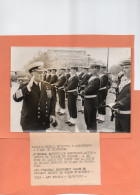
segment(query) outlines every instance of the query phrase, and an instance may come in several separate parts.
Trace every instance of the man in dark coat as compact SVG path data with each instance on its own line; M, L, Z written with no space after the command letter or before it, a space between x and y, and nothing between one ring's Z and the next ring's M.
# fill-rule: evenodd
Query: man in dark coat
M66 78L65 71L67 69L63 68L60 68L60 73L61 75L58 79L58 81L56 85L57 90L59 99L59 108L60 106L58 113L60 115L64 115L65 113L65 95L64 86L66 82Z
M13 99L17 102L23 101L22 109L21 114L21 119L20 123L23 131L33 131L42 130L44 131L50 127L50 121L52 121L52 123L55 123L55 110L56 100L50 85L44 82L42 82L43 78L42 70L40 69L41 65L41 62L36 62L32 64L25 67L27 72L28 70L32 76L32 77L29 83L24 85L22 83L19 87L19 88L13 96Z
M87 131L94 132L98 131L97 130L96 115L98 107L98 91L100 87L100 80L99 75L100 65L97 63L93 63L95 64L91 64L90 71L91 69L91 75L92 75L89 79L84 91L83 90L84 96L84 112L85 122L87 126Z
M68 109L70 118L67 122L66 120L66 124L68 124L68 126L74 126L76 124L77 114L77 107L76 103L78 94L78 85L79 79L76 73L78 69L78 67L71 67L71 76L68 80L65 90L67 92L68 96Z
M130 132L130 128L131 106L131 61L129 60L124 60L122 64L124 75L125 76L127 77L127 80L126 80L120 85L119 90L117 101L113 107L111 108L115 109L116 113L115 120L115 131L118 132Z
M100 75L99 73L100 81L100 88L98 94L99 103L98 114L98 120L99 120L98 122L100 123L104 122L106 113L106 109L105 107L106 103L106 99L108 91L108 75L106 73L106 66L102 65L101 64L100 71Z

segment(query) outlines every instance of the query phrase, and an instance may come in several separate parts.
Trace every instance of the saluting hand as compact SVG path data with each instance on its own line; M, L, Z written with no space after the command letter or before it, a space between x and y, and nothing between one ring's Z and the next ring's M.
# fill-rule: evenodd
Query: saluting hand
M28 91L31 91L32 85L33 87L34 76L33 76L27 86Z
M52 124L55 123L56 119L55 116L51 115L50 116L50 121Z

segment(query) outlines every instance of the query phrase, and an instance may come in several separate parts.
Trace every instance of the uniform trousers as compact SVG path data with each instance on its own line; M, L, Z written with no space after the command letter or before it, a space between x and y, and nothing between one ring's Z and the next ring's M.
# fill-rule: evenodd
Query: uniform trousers
M107 90L103 90L99 91L98 97L99 101L99 105L103 106L107 105L106 104ZM99 107L98 109L98 113L102 115L106 115L106 108L104 107Z
M97 130L96 115L98 107L98 98L96 97L94 98L85 98L84 101L84 112L85 122L87 126L87 130L89 130L93 132L96 132Z
M130 132L130 123L131 117L130 116L132 115L128 114L120 114L116 113L115 120L115 131L118 132Z
M78 96L76 91L76 93L70 92L68 92L68 106L69 114L71 118L77 118L77 105L76 104L77 100L77 96Z
M58 91L59 101L59 106L63 109L65 109L65 94L64 90L59 89Z

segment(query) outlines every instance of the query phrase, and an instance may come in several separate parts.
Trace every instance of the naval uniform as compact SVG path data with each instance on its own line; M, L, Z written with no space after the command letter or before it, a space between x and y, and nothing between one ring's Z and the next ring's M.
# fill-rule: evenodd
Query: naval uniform
M21 124L23 131L36 130L45 130L50 127L50 115L55 115L55 110L56 100L50 85L44 82L40 82L39 86L34 82L33 81L33 86L31 87L31 91L28 91L27 84L25 85L21 84L19 87L19 88L13 96L13 99L17 102L19 102L23 100L23 104L22 107L20 124Z
M84 105L84 112L85 122L87 126L87 130L92 131L90 132L95 131L93 132L97 131L96 115L98 107L98 96L97 98L99 87L100 89L100 80L99 78L95 76L91 76L86 87L85 88Z
M66 93L67 91L68 97L68 107L70 118L76 119L77 117L77 108L76 103L78 94L78 90L77 90L79 79L77 75L72 75L69 79L65 89Z
M105 74L101 75L100 76L100 88L98 94L99 105L104 106L106 105L106 100L108 89L108 76ZM106 114L106 110L105 107L99 107L98 110L98 114L105 115Z
M60 108L65 109L65 96L64 85L66 82L66 76L65 75L61 75L58 79L58 81L56 85L56 86L58 90L57 89L58 93L59 99L59 104Z
M56 74L52 74L50 81L50 83L52 87L52 89L54 93L54 94L56 98L56 91L55 84L58 80L58 76Z
M129 82L130 83L126 83L119 93L118 96L116 104L112 107L115 109L117 109L115 116L115 131L118 132L130 132L130 122L131 110L130 112L131 108L131 83Z

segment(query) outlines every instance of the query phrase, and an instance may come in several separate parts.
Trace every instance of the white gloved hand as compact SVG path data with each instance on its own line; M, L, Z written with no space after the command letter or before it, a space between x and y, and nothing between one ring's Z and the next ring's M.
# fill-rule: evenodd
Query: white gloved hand
M31 91L31 87L33 86L34 76L33 76L27 86L28 91Z
M56 119L55 116L51 115L50 116L50 121L51 123L55 123Z
M108 105L108 106L112 108L116 103L110 103L106 105Z

